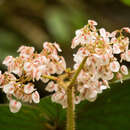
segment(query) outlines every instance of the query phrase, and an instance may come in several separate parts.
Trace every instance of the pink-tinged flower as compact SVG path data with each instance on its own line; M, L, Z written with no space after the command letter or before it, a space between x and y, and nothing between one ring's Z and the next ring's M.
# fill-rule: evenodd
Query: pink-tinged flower
M56 84L52 81L50 81L46 87L45 90L49 92L57 91L58 90L57 85L58 84Z
M88 20L88 24L91 25L92 25L96 26L97 24L97 22L93 20Z
M88 57L86 61L87 66L93 65L92 64L94 60L94 58L92 57Z
M57 72L55 63L51 62L47 65L48 72L51 74L55 74Z
M123 62L121 61L126 60L125 55L125 53L121 53L123 54L120 54L120 58L121 58L120 62Z
M102 27L99 31L101 36L105 38L106 36L106 30L103 28Z
M102 93L102 91L108 88L109 88L108 81L113 79L114 77L114 73L112 72L116 72L116 75L118 75L120 70L120 65L117 58L116 58L114 54L120 54L121 58L121 62L123 60L130 61L129 50L128 51L129 39L126 37L122 37L123 34L120 34L123 32L117 33L120 31L118 30L117 30L111 33L108 32L103 28L97 30L95 26L93 26L97 24L95 23L94 25L93 21L89 21L89 26L87 25L82 28L81 29L76 31L76 35L73 40L72 43L72 48L74 48L79 45L81 46L76 54L73 55L75 63L73 68L77 70L84 57L87 56L87 59L83 69L78 76L77 81L77 90L80 94L78 95L81 99L82 100L86 99L90 101L94 101L96 98L98 93ZM118 77L122 82L123 73L121 74L120 72L120 78ZM127 71L125 67L123 67L125 72L127 75ZM115 35L118 33L120 35ZM88 52L90 53L85 53Z
M56 72L57 74L61 74L65 71L66 67L66 63L63 57L60 57L60 59L56 64L55 62Z
M116 37L117 31L118 30L114 31L109 35L112 37Z
M14 58L12 56L8 56L4 59L3 64L7 66L8 66L12 63L14 62Z
M81 102L81 98L78 96L76 96L74 102L75 104L79 104Z
M97 60L96 62L101 65L107 65L108 64L110 59L109 54L105 53L107 54L101 55L94 54L96 55L94 55Z
M120 68L120 65L118 61L114 61L110 63L110 70L113 72L118 72Z
M11 72L18 75L19 76L23 75L22 74L22 69L17 67L16 67L9 72Z
M110 71L106 72L105 71L102 75L101 73L101 78L105 80L112 80L114 78L114 74Z
M121 81L122 84L123 82L123 75L122 74L118 72L116 75L116 78Z
M57 55L57 49L52 43L48 42L44 42L43 47L43 49L52 55Z
M17 113L20 109L22 105L21 102L14 100L10 100L9 107L11 112L13 113Z
M116 54L120 54L121 52L120 45L117 43L116 42L113 46L113 53Z
M117 45L118 41L116 37L112 37L111 39L111 43L114 44L116 43Z
M55 72L58 74L62 74L64 70L61 65L58 65L57 63L56 68L57 71Z
M54 102L61 104L63 108L66 108L67 106L67 96L64 91L58 91L52 95L51 100Z
M16 77L12 74L8 72L5 72L4 74L8 79L10 81L16 81Z
M33 55L35 49L33 48L35 47L22 46L18 49L17 53L18 52L20 52L20 56L24 58L28 58Z
M28 84L24 86L24 92L27 94L31 94L35 89L34 88L34 84L30 83L28 83Z
M0 73L0 85L2 85L4 81L4 74L3 76L1 70Z
M34 103L39 103L40 101L40 96L38 92L36 91L32 93L32 99Z
M23 102L27 102L32 103L32 95L23 95L22 100Z
M126 61L130 62L130 50L128 50L127 52L126 50L125 57Z
M73 49L77 47L75 46L78 46L80 42L80 40L79 42L76 36L72 41L71 49L72 48Z
M128 75L128 70L127 66L123 65L122 65L120 69L121 69L122 74L127 75Z
M54 43L54 45L59 52L63 52L62 51L60 47L57 43Z
M85 96L88 101L92 102L96 100L98 92L97 94L97 91L93 88L88 88Z
M106 32L106 37L111 37L111 33L110 32Z
M15 91L13 95L18 99L21 100L24 94L21 90L22 89L17 89L19 90Z
M106 85L101 85L100 88L101 94L102 92L102 91L108 88Z
M14 82L10 82L10 83L3 86L1 87L3 87L3 91L7 94L13 94L15 89Z
M124 27L123 29L128 33L130 33L130 28L128 27Z
M82 30L79 29L75 31L75 35L78 36L82 35Z
M33 68L32 65L33 64L29 62L25 62L24 65L24 69L26 72L30 72Z
M40 65L37 67L33 67L32 74L33 81L35 79L38 81L41 77L41 76L46 69L47 69L45 65Z
M64 57L61 56L59 62L60 66L61 66L63 72L66 68L66 63Z
M110 88L107 80L102 80L104 81L98 81L98 87L97 85L96 89L98 93L102 93L103 91L104 90Z

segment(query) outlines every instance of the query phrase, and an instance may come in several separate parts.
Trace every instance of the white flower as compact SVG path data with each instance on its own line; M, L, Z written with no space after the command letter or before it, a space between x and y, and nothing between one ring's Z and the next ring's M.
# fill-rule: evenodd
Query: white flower
M110 35L111 37L115 37L117 33L117 31L113 31Z
M8 56L4 59L3 64L7 66L9 66L13 61L14 63L14 58L12 56Z
M32 93L32 99L34 103L39 103L40 101L40 96L38 92L36 91Z
M101 85L100 88L101 92L106 89L109 88L105 85Z
M63 99L61 98L64 98L64 93L57 91L59 92L57 92L53 94L51 99L52 99L53 102L58 102Z
M130 28L128 27L124 27L123 29L128 33L130 33Z
M51 101L61 104L63 108L66 108L67 106L67 96L64 90L62 91L58 91L52 95L51 99L53 100Z
M126 50L125 57L126 61L130 62L130 50L128 50L127 52Z
M62 51L60 47L57 43L54 43L54 45L59 52L63 52Z
M106 36L106 30L103 28L102 27L99 31L101 36L105 38Z
M98 85L96 87L97 94L98 92L99 94L103 92L103 90L107 89L108 88L109 88L108 84L104 83L105 79L102 83L102 81L98 81Z
M87 91L86 95L86 99L91 102L95 101L97 97L97 91L92 88L89 88Z
M116 54L120 54L121 52L120 47L118 43L117 43L113 45L113 53Z
M33 69L33 80L36 79L38 81L41 77L42 73L47 69L45 65L39 65L39 66L35 68L34 66Z
M4 80L4 75L3 77L1 70L0 73L0 86L2 84Z
M79 104L81 100L82 99L78 96L76 96L74 102L75 104Z
M16 91L14 94L14 96L18 99L22 99L23 95L24 95L23 92L20 91Z
M75 34L78 36L80 36L82 33L83 32L79 29L75 31Z
M52 62L50 62L47 67L48 67L48 72L52 74L55 74L57 72L56 67L56 65Z
M20 109L22 105L21 102L14 100L10 100L9 107L11 112L13 113L17 113Z
M120 65L118 61L114 61L110 63L110 70L113 72L118 72L120 68Z
M3 91L7 94L13 94L15 89L14 82L10 82L9 84L3 86Z
M120 83L123 83L123 75L122 74L118 72L116 75L117 79L118 79L122 82Z
M113 72L109 71L107 72L103 72L105 73L101 74L101 78L105 80L109 80L113 79L114 75Z
M16 68L14 68L11 72L18 75L19 76L23 75L22 74L22 72L20 68L18 67Z
M24 70L28 72L32 70L32 64L29 62L25 62L24 65Z
M49 91L50 92L57 91L57 89L58 89L56 84L52 81L50 81L46 87L45 90Z
M32 56L35 49L33 48L35 47L22 46L18 49L17 53L18 52L20 52L20 56L26 59L26 58L30 58L30 56Z
M22 99L23 102L27 102L32 103L32 96L30 95L24 95L22 98Z
M30 83L28 83L28 84L24 86L24 91L27 95L28 94L32 93L35 89L34 88L34 84Z
M108 54L107 53L103 55L99 55L95 54L94 56L96 57L97 61L98 64L103 65L104 65L108 64L110 59ZM100 63L98 63L98 62L99 62Z
M97 22L93 20L88 20L88 24L96 26L97 24Z
M128 75L128 70L127 66L123 65L122 65L120 69L121 69L121 71L124 75Z

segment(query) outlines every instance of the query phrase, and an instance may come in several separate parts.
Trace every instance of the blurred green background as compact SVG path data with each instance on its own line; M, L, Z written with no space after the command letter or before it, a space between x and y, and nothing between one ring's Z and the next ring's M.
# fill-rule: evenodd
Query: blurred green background
M16 51L20 45L24 45L35 46L38 51L42 49L42 45L44 41L56 42L60 44L60 45L63 50L62 55L64 55L68 66L72 66L72 57L73 59L72 52L75 52L70 49L72 39L75 34L75 30L80 28L87 24L88 19L93 19L99 23L98 27L103 27L110 31L126 26L130 26L130 0L0 0L0 70L4 71L6 68L2 65L2 61L7 55L11 55L15 56L17 55ZM5 102L4 94L0 91L0 104ZM128 121L126 124L128 129L126 130L130 130ZM113 130L120 130L115 128L117 127L114 127ZM126 96L127 101L130 97ZM130 92L130 89L126 88L129 90L126 92ZM123 112L121 108L119 112ZM44 96L44 91L41 95ZM129 83L126 85L130 87ZM128 117L130 118L130 114L128 114ZM107 130L105 129L99 129L102 130ZM119 93L123 90L121 89ZM93 130L92 128L88 130ZM128 113L130 113L130 109L129 111ZM122 109L125 110L127 109ZM1 130L1 126L0 129Z
M97 21L99 23L99 27L105 27L109 31L113 31L113 30L121 27L130 25L130 0L0 0L0 69L4 69L1 63L5 56L10 55L17 55L16 51L19 46L24 44L29 45L35 46L37 50L42 50L42 44L44 41L57 42L60 44L63 50L63 54L68 62L68 66L71 66L72 52L70 48L71 42L74 35L75 30L81 28L86 24L88 19L92 19Z

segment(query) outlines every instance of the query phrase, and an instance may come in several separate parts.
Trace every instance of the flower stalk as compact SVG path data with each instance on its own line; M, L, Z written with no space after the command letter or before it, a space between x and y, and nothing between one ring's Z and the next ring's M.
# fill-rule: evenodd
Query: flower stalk
M77 70L74 75L67 88L67 105L68 103L67 110L67 130L75 130L75 105L74 100L75 102L74 96L75 98L74 93L74 84L78 76L84 65L86 61L87 57L85 56Z
M54 76L47 75L43 75L43 78L48 78L46 79L55 80L53 81L58 80L58 78Z
M68 105L67 110L67 130L75 130L75 110L74 97L74 87L70 87L72 88L68 88L67 91L67 101Z

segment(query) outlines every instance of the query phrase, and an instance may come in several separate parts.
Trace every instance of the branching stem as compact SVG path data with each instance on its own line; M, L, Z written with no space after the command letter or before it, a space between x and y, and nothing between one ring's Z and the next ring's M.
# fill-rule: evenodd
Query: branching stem
M58 80L58 78L54 76L47 75L43 75L43 78L47 78L51 80Z
M68 103L67 110L67 130L75 130L75 111L74 96L75 98L74 93L74 84L78 76L84 65L86 61L87 57L84 57L84 58L80 65L76 71L72 79L67 87L67 105Z

